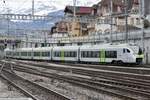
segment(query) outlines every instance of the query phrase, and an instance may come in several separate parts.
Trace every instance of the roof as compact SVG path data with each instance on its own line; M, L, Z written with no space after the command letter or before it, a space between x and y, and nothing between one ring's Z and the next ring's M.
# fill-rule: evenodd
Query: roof
M54 47L39 47L37 48L33 48L33 51L42 51L40 50L47 51L52 51L50 50Z
M134 0L134 4L139 4L139 0Z
M92 7L88 7L80 6L76 6L76 14L91 14L93 9ZM64 11L65 13L69 13L73 14L74 10L74 6L66 6L66 7Z
M18 48L20 49L16 49L15 51L32 51L32 48Z
M127 25L128 31L129 31L141 30L142 29L135 26L131 25ZM123 25L118 25L118 29L119 28L123 31L125 31L125 26Z
M78 50L79 46L57 46L52 49L54 50Z
M89 45L84 45L80 47L80 50L85 50L90 49L88 50L93 49L98 49L98 50L103 49L106 48L104 49L109 49L114 48L112 49L117 48L121 48L119 49L124 48L128 48L133 47L136 45L128 44L111 44L107 43L109 44L103 44Z
M113 5L118 6L120 6L125 7L125 3L124 0L113 0ZM127 1L128 3L128 9L131 9L133 4L133 3L137 3L139 1L137 0L129 0ZM102 5L103 6L107 6L105 5L109 6L110 4L110 0L102 0L98 3Z
M121 0L113 0L113 4L115 5L122 6L124 5L122 1L121 3ZM110 0L101 0L101 5L109 5L110 4Z

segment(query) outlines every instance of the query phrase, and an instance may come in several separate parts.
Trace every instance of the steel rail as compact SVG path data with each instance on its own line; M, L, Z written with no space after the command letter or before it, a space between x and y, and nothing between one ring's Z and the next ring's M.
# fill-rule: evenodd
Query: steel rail
M139 100L135 97L132 96L134 95L129 95L131 96L124 94L122 94L121 91L125 91L126 93L128 92L141 95L141 96L146 97L144 96L150 97L150 95L149 94L144 92L144 89L142 92L137 89L133 90L133 88L126 87L125 89L124 87L112 86L113 85L103 83L103 84L99 82L95 82L88 80L70 77L57 75L58 74L49 73L37 72L36 70L34 71L27 68L27 69L22 68L24 69L22 69L18 68L20 69L16 69L14 70L25 72L32 74L39 75L41 76L53 78L62 80L70 83L79 85L84 87L89 88L93 90L94 90L112 95L119 96L117 97L125 98L131 100ZM120 92L112 91L112 89L114 90L118 89L117 90ZM108 89L103 89L102 87L106 87Z
M24 90L25 94L26 93L35 100L72 100L68 97L64 96L64 95L57 92L49 89L45 87L43 87L43 86L36 83L28 80L22 77L8 71L4 70L3 69L2 77L3 77L9 81L10 82L14 84L16 84L14 85L20 87L21 90Z

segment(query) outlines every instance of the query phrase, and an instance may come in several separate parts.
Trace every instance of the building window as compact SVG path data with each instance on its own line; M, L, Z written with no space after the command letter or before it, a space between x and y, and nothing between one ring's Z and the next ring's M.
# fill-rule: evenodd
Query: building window
M134 18L131 18L131 25L134 25Z
M138 18L136 18L136 24L139 25L140 23L140 19Z

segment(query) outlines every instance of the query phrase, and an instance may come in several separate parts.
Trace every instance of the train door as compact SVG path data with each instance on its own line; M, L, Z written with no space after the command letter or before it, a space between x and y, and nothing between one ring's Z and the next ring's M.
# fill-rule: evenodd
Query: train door
M60 53L61 59L59 60L64 61L65 61L64 53L65 53L63 49L62 49Z
M130 55L130 50L125 48L123 50L123 54L122 58L123 56L123 61L126 62L130 62L130 57L131 53Z
M77 57L79 63L80 61L81 55L80 48L80 46L77 51Z
M106 61L105 54L105 50L103 49L100 50L100 56L99 54L100 59L100 63L105 63Z

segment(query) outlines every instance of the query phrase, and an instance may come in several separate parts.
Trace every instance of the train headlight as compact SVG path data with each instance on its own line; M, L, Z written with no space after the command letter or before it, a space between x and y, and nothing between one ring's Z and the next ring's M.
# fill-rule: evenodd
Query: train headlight
M137 58L144 58L144 54L140 54L142 55L137 55Z

